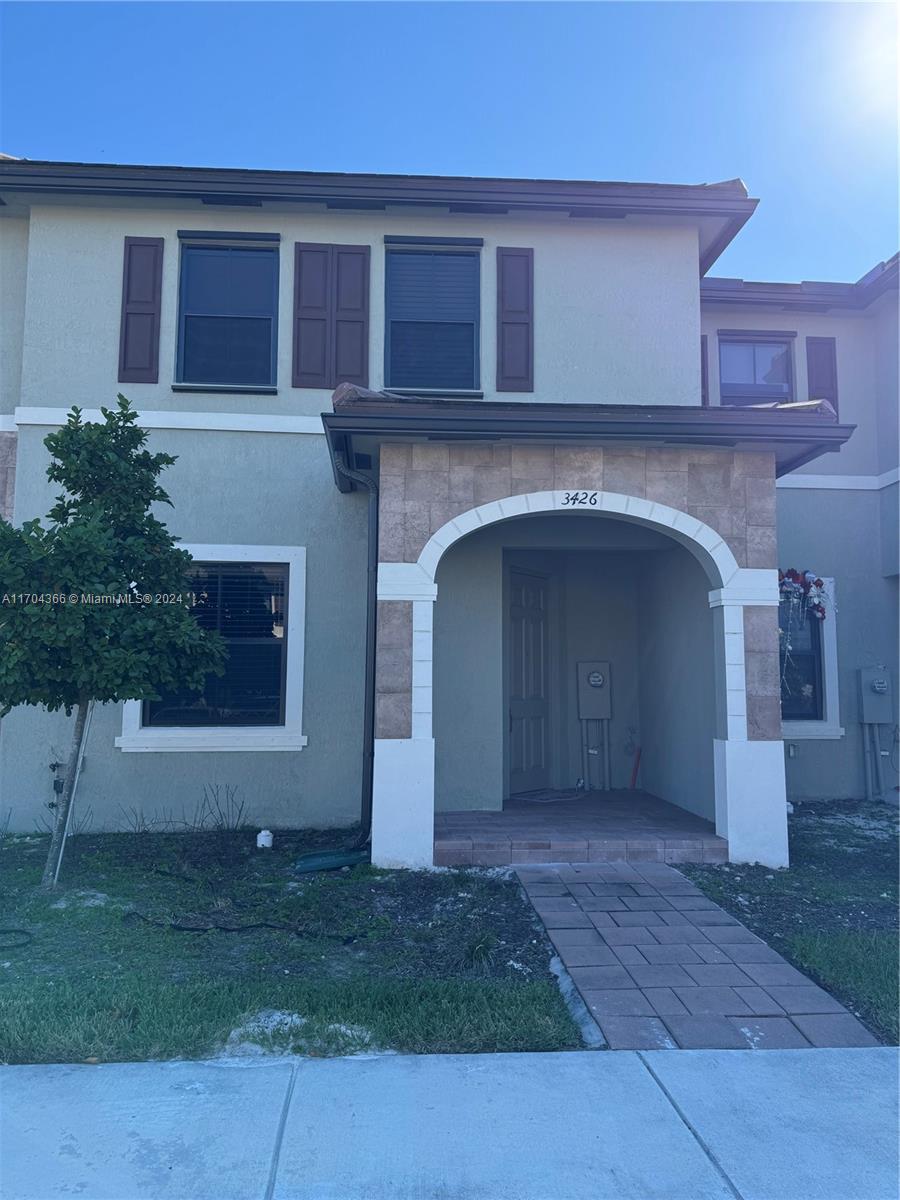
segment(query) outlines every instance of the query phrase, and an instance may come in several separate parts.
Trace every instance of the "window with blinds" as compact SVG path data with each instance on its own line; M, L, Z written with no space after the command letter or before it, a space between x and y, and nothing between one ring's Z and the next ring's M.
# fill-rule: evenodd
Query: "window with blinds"
M194 564L189 589L197 598L191 611L204 629L215 630L226 640L228 657L223 676L209 676L202 692L179 691L163 695L159 700L143 702L143 726L276 726L285 724L286 614L288 574L287 564L214 563Z
M177 379L180 383L271 387L276 382L276 328L278 273L278 252L276 248L182 245Z
M478 254L470 252L387 250L386 257L386 384L389 388L404 388L428 390L473 390L479 387L480 260Z

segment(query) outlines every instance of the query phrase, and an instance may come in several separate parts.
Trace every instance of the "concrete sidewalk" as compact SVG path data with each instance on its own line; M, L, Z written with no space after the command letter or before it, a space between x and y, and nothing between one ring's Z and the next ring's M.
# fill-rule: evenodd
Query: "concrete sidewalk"
M896 1200L897 1052L891 1048L764 1051L603 1052L194 1062L2 1068L1 1194L4 1200L40 1200L77 1196L84 1200L667 1200Z

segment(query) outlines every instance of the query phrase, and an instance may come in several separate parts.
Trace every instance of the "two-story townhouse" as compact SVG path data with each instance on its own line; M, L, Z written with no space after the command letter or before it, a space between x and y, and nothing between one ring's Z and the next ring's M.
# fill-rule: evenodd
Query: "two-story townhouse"
M864 758L851 695L856 669L895 655L896 569L873 548L890 540L891 420L896 428L895 263L857 285L799 285L809 304L790 306L791 287L710 280L705 274L755 209L741 181L690 186L131 167L21 161L0 162L3 363L0 380L0 492L16 523L48 511L45 437L74 403L93 413L122 390L135 403L153 445L179 456L165 481L175 506L167 521L196 559L191 584L230 643L227 673L204 691L96 710L79 790L96 828L122 828L126 809L150 820L190 813L206 783L240 788L250 819L273 826L344 826L371 813L373 861L401 865L619 857L787 862L784 733L790 783L798 795L858 793ZM2 722L0 804L16 828L32 829L52 794L51 764L67 741L66 718L17 709ZM788 667L814 699L783 714L777 566L809 567L829 577L827 619L804 627ZM867 591L847 575L862 560L877 576ZM863 658L853 624L869 627Z

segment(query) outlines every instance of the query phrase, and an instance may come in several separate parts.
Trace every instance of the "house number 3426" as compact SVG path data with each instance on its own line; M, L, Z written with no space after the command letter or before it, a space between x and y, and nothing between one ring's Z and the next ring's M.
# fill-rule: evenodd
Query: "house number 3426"
M598 502L598 492L578 491L574 491L565 493L562 503L563 506L596 506Z

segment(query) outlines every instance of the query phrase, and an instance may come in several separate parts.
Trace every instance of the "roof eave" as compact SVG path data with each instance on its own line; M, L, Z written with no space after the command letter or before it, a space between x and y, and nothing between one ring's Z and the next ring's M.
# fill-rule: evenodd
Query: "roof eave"
M321 416L332 456L351 453L353 438L420 440L547 442L571 442L604 444L641 442L655 445L729 447L751 444L772 448L776 456L776 475L782 475L827 452L838 450L851 436L856 426L839 424L819 414L793 414L755 410L650 407L645 409L574 405L497 405L478 402L439 405L426 402L401 403L370 393L373 399L355 403L342 399L338 411ZM336 481L341 490L350 490L337 474Z
M193 200L209 204L255 205L265 202L320 204L335 207L382 208L388 206L440 207L460 212L548 211L564 215L616 219L631 215L686 218L720 218L726 225L704 255L702 270L706 270L755 210L757 201L750 198L741 180L709 185L630 184L585 181L322 173L17 161L0 161L0 193Z

